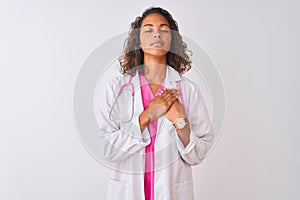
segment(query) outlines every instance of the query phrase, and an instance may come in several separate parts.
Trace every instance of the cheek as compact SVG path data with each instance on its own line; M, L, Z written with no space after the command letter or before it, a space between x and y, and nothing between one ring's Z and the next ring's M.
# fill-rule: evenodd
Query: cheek
M172 41L172 37L171 36L166 39L166 45L167 43L170 48Z
M151 42L151 41L150 37L142 34L140 36L140 45L143 46L149 46Z
M164 41L164 45L165 49L171 50L169 49L171 49L172 39L171 37L166 37L162 40Z

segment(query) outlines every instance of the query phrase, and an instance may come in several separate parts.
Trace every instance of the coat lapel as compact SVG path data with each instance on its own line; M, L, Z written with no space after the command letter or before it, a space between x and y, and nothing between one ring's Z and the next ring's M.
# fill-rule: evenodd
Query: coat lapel
M135 99L134 104L135 111L134 112L134 116L136 116L143 112L144 111L142 99L141 89L139 77L138 73L136 73L136 74L132 79L132 83L134 87L134 95Z

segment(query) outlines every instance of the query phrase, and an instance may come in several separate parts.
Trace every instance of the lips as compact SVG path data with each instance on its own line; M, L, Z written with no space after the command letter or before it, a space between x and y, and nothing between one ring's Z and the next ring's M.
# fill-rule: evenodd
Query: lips
M163 45L163 43L158 41L157 41L153 43L152 42L151 46L158 47L162 47Z

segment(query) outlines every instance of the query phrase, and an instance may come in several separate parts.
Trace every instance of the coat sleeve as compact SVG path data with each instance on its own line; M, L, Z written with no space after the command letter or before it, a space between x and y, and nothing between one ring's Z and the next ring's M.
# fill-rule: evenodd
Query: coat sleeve
M206 156L209 151L212 147L214 140L214 134L211 128L210 118L198 85L196 84L192 84L192 89L186 97L190 97L185 100L187 111L187 117L189 121L190 131L191 129L190 136L190 142L184 147L182 142L177 133L175 134L177 139L177 147L182 159L190 165L196 165L201 163Z
M128 122L124 123L119 123L109 119L109 114L112 108L112 106L117 97L117 93L119 89L119 85L117 80L114 80L107 86L105 95L102 96L105 97L100 100L99 114L98 118L98 122L100 130L100 149L101 153L107 161L112 162L116 162L121 161L127 158L145 148L150 142L149 132L146 127L142 133L141 131L139 121L139 114L133 116L132 120ZM120 113L125 111L119 110Z

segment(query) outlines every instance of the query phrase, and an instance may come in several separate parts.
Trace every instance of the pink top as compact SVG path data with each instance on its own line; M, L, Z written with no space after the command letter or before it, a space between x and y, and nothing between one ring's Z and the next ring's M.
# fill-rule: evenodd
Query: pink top
M154 171L155 165L154 150L154 146L156 137L157 129L157 119L151 122L147 127L149 131L151 137L151 141L150 144L145 147L145 165L144 184L145 200L154 200ZM150 87L146 79L143 75L140 74L139 77L140 79L142 96L143 104L144 109L146 109L149 103L154 97ZM155 95L156 96L163 90L165 79Z

